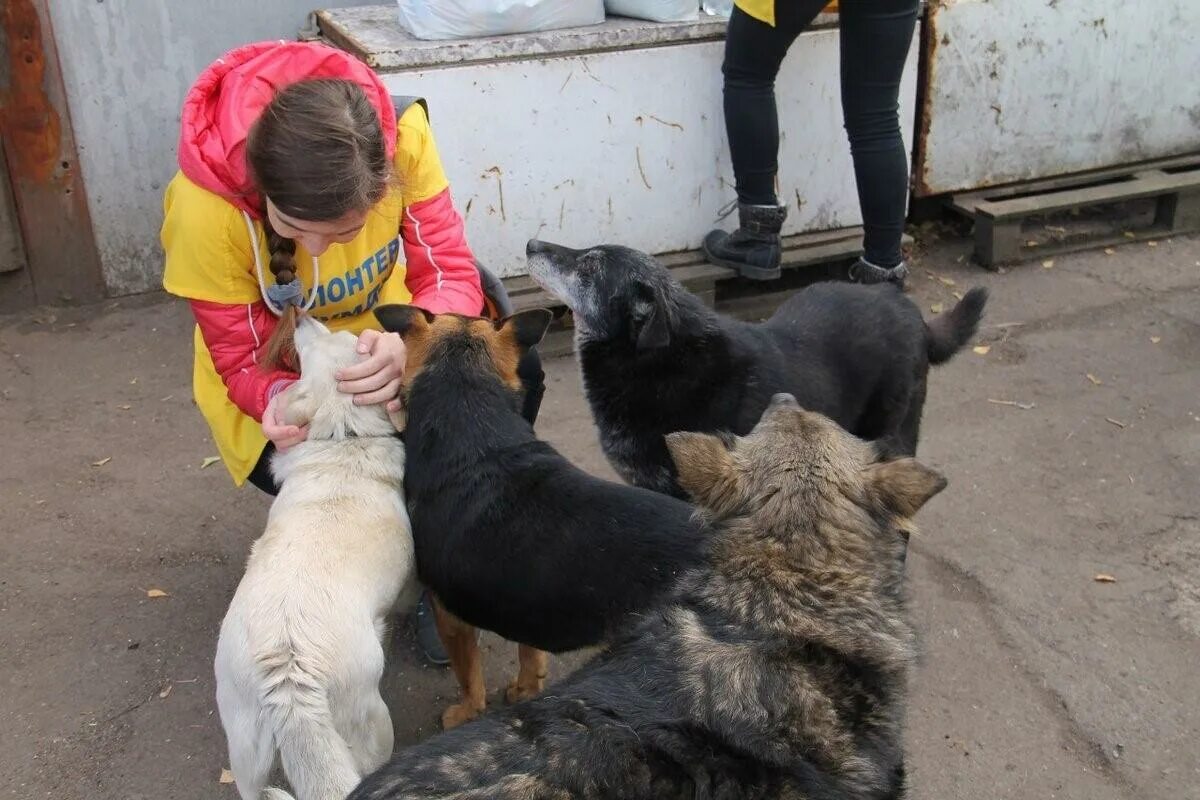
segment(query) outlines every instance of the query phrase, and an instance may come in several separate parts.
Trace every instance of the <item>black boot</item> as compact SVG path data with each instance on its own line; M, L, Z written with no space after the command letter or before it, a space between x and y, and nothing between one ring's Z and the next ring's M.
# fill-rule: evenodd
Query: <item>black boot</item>
M908 274L908 269L906 263L902 262L896 266L889 268L881 267L871 263L860 257L848 270L848 276L850 281L863 284L871 284L889 282L902 289Z
M787 206L749 205L738 203L739 227L732 233L716 230L710 232L703 241L703 250L710 263L736 270L745 278L763 281L780 278L781 246L780 232L787 215Z

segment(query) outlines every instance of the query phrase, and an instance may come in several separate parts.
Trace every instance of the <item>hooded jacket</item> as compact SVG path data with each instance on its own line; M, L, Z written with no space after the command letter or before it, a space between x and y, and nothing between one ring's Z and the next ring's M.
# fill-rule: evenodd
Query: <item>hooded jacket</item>
M210 426L217 448L236 483L242 485L267 445L259 424L268 401L296 374L283 370L266 371L257 365L277 320L264 302L254 248L264 269L269 260L261 218L262 200L254 192L245 157L247 133L279 89L314 77L352 80L362 88L378 114L398 186L374 207L362 231L350 243L333 245L315 261L299 244L294 259L306 296L314 298L310 313L335 330L361 331L376 326L371 309L382 303L410 302L431 311L479 315L484 302L474 258L466 242L463 221L455 209L423 106L414 104L397 117L386 87L368 67L344 52L315 43L267 42L248 45L225 54L201 74L186 96L182 112L178 172L166 189L161 239L166 257L163 285L168 292L189 300L197 323L194 335L195 361L193 379L196 402Z

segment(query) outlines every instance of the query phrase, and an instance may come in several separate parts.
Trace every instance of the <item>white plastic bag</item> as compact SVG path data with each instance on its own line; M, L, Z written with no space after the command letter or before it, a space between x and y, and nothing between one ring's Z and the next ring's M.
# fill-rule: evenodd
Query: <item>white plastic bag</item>
M539 31L596 24L604 21L603 0L397 0L401 25L418 39L435 40L469 38Z
M608 14L657 22L680 22L697 20L699 16L699 0L605 0L605 7Z
M711 16L730 17L732 13L734 3L733 0L702 0L701 7L704 13Z

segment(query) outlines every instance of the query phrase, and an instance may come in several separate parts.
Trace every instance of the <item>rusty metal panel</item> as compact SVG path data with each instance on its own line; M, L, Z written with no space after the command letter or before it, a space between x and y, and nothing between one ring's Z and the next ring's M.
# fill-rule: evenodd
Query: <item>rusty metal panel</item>
M24 250L8 178L7 163L2 146L0 146L0 273L17 271L25 267Z
M930 3L924 37L924 101L920 108L914 177L915 194L926 196L1044 178L1200 151L1200 51L1195 40L1200 27L1200 3L1195 0L1157 0L1151 3L1131 3L1126 0L939 0Z
M2 20L7 47L6 90L3 97L2 135L9 176L35 297L40 304L93 300L103 295L104 285L84 189L77 164L75 144L46 0L6 0Z

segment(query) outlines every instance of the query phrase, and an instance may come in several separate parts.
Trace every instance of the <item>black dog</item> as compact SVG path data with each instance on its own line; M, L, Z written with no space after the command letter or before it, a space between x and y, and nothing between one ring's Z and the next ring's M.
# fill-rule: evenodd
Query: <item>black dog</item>
M420 578L452 614L464 622L541 650L560 652L600 643L627 613L645 611L659 594L672 586L677 573L703 559L707 528L695 519L692 505L652 492L598 479L573 466L550 445L539 441L521 413L522 387L516 372L517 360L543 337L551 315L543 310L524 312L499 323L453 315L433 316L411 306L384 306L375 311L384 329L402 334L408 350L404 397L407 416L405 487ZM447 648L465 694L465 704L450 709L443 721L450 727L483 710L483 688L474 631L454 630ZM510 700L535 695L545 675L544 653L539 671L522 649L522 685L510 687Z
M877 441L890 456L915 455L929 366L947 361L974 335L988 295L984 288L974 288L950 311L926 323L917 307L892 285L863 286L834 283L815 284L790 297L766 323L752 324L717 315L675 281L668 270L647 254L614 245L578 251L534 240L527 245L530 276L572 309L576 327L576 347L586 393L608 461L631 484L682 497L663 437L673 431L749 431L775 392L791 392L804 408L824 413L860 438Z
M902 734L907 676L913 658L914 634L906 613L899 554L913 514L945 485L943 477L910 459L880 463L873 448L786 396L774 402L752 434L743 439L678 433L669 438L682 482L713 519L716 532L707 564L683 576L670 602L639 620L626 635L547 694L406 749L355 789L349 800L481 799L516 800L669 800L766 798L789 800L898 800L905 784Z

